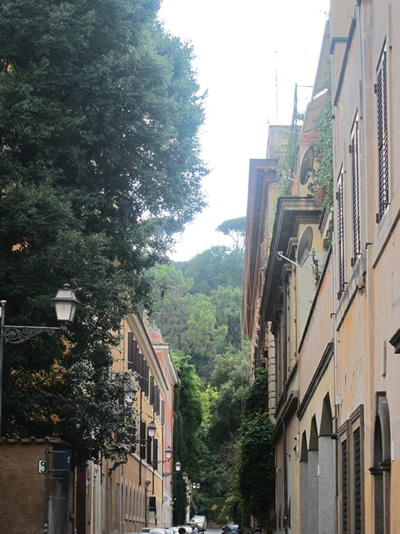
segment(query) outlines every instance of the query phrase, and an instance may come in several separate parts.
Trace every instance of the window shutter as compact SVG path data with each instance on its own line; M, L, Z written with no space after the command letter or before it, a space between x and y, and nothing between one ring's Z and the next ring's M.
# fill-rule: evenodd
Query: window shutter
M136 370L134 368L134 344L133 333L129 332L128 335L128 370L132 371Z
M138 366L139 380L140 386L143 391L144 388L144 375L143 377L144 369L144 357L143 355L139 353L138 358Z
M133 365L134 371L139 372L138 370L139 366L138 360L139 354L139 350L138 346L137 341L134 340L133 345Z
M152 461L152 441L153 441L149 436L147 439L147 458L146 460L149 465L151 465Z
M154 382L154 378L152 375L150 378L150 404L153 405L154 405L155 399L154 400L155 393Z
M341 445L342 469L342 534L348 534L348 468L347 445L347 440L344 440Z
M354 530L355 534L361 534L362 530L362 509L361 494L362 490L361 483L361 441L360 428L357 428L353 434L354 444L354 508L355 506L354 515Z
M358 117L357 117L354 124L351 135L352 183L352 192L353 238L353 248L354 258L359 254L361 249L360 228L360 174L359 151L359 126Z
M142 421L140 423L140 441L139 445L140 451L140 458L144 460L146 457L146 423Z
M384 47L377 72L377 85L376 89L377 107L377 131L378 137L377 141L378 149L378 167L379 189L379 206L378 219L381 219L389 203L389 165L388 142L388 118L387 85L387 61L386 46Z
M156 497L154 496L149 496L149 511L151 512L155 512L156 514Z
M155 438L151 441L153 441L153 469L156 470L158 469L158 439Z
M145 366L145 371L144 378L145 376L144 387L145 394L148 398L149 392L149 367L146 361Z
M161 425L164 425L165 423L165 402L163 401L161 401Z
M155 413L158 415L160 415L160 392L158 386L155 386L155 399L154 405Z
M345 263L344 222L344 209L343 186L343 167L339 177L337 188L337 204L338 226L338 247L339 269L339 292L338 297L340 297L344 291L345 285Z

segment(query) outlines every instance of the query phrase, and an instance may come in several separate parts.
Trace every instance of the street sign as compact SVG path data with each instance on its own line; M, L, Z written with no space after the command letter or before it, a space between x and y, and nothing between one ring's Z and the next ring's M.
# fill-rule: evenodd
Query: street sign
M47 467L46 460L38 460L38 472L39 474L43 474L46 473Z

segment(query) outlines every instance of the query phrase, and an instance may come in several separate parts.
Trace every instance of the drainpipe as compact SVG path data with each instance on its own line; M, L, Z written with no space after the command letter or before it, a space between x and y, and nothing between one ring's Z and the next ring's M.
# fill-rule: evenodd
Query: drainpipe
M334 376L334 422L333 431L331 438L335 440L335 487L336 511L335 515L336 519L336 532L338 532L337 516L338 517L337 511L338 495L338 454L339 450L338 441L338 431L339 407L341 404L341 399L338 394L338 372L337 349L337 291L336 268L335 232L333 230L332 235L332 285L333 299L332 314L333 346Z

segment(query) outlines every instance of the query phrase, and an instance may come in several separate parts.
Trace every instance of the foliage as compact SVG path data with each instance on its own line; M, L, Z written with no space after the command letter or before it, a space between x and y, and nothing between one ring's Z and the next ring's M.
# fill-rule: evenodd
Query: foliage
M238 491L240 499L242 512L245 515L250 514L261 525L266 525L268 518L269 511L274 505L274 479L275 475L274 462L274 455L271 440L273 429L266 406L268 397L268 377L266 371L261 371L253 383L246 399L244 415L241 428L237 469Z
M187 325L187 320L191 309L193 298L189 292L193 284L193 280L189 278L185 278L182 273L172 264L168 265L162 265L152 270L152 299L154 306L151 312L151 318L161 330L164 338L168 341L175 350L182 351L186 351L187 345L185 337L185 333Z
M314 179L309 185L309 189L315 200L329 211L333 208L333 157L332 124L332 104L330 92L327 92L327 96L325 100L320 114L316 122L315 128L321 134L315 145L315 154L318 164Z
M219 286L216 290L212 290L210 294L210 299L216 311L216 316L217 326L225 325L227 328L227 333L224 340L225 348L230 344L239 348L241 345L241 316L242 292L240 288L228 286L228 287Z
M171 353L180 379L178 385L175 389L174 404L174 457L182 463L182 473L176 474L174 480L174 494L176 499L174 510L174 524L183 524L185 520L186 497L182 475L185 470L193 477L199 477L200 471L200 465L199 460L204 454L202 441L198 439L202 418L202 385L194 367L190 362L190 357L175 352Z
M122 317L148 299L149 282L143 273L166 253L173 235L203 207L199 182L206 172L199 156L198 130L203 119L202 101L191 66L192 50L166 33L156 21L158 0L82 0L60 2L28 0L4 0L0 8L0 179L0 295L7 300L7 324L54 324L50 300L58 287L68 280L75 289L82 304L73 327L63 337L35 339L20 346L6 346L4 373L4 432L9 435L58 435L70 441L80 461L107 453L112 437L123 431L125 415L114 402L123 395L123 380L110 375L110 347L120 342L117 333ZM84 414L85 429L78 425L77 414Z
M242 344L240 313L242 297L241 288L243 264L243 252L222 247L213 247L188 262L157 267L153 273L153 296L154 302L151 320L162 328L164 338L175 351L179 347L184 354L190 354L190 360L204 385L201 395L202 407L202 420L193 438L197 448L199 470L188 468L190 478L201 483L201 488L193 494L193 510L199 513L211 514L217 521L227 497L232 497L235 467L236 447L244 399L249 386L250 364L249 343ZM183 421L180 409L175 410L175 438L179 452L174 451L175 457L181 459L187 446L183 441ZM182 490L182 483L178 481L175 486L177 502L174 519L177 523L184 522L184 508Z
M182 262L175 264L184 274L186 278L192 278L194 283L190 293L202 293L208 296L211 291L215 290L220 286L226 287L228 286L242 288L243 275L244 255L242 250L238 249L231 250L226 247L218 246L214 246L209 249L197 255L187 262Z
M223 233L225 235L231 237L234 242L234 246L235 250L242 250L244 245L244 241L246 229L246 217L240 217L224 221L218 226L216 230Z
M250 370L250 351L248 346L244 356L241 350L230 347L225 354L217 355L211 377L211 385L218 389L218 396L212 407L212 416L210 424L210 439L212 448L217 449L225 443L236 438L239 430L245 397L249 388Z

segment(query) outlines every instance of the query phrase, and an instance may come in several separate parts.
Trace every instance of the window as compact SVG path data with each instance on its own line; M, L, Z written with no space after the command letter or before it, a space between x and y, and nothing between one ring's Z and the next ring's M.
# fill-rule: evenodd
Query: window
M136 342L133 338L133 335L130 331L128 334L128 370L132 371L136 371L134 364L134 355L136 352Z
M358 115L357 113L351 133L351 142L350 146L352 177L352 208L353 230L353 259L354 261L359 254L361 249L360 226L360 174L359 151L359 124Z
M377 129L378 161L378 196L379 194L377 221L380 221L389 203L389 181L388 126L388 106L387 83L387 53L385 44L377 69L377 82L375 88L377 103Z
M158 439L154 438L153 441L153 469L156 470L158 469Z
M338 249L339 271L339 286L338 299L344 291L345 287L345 247L344 236L345 238L344 229L344 203L343 180L343 168L342 166L339 176L337 184L337 190L336 194L337 206L338 234Z
M343 440L341 443L341 468L342 502L342 533L345 534L348 532L348 507L349 503L348 494L348 467L347 444L347 440Z
M361 466L361 432L359 426L353 433L353 444L354 456L353 460L354 466L354 530L355 534L361 534L362 530L362 503Z
M340 515L341 533L363 534L364 530L363 487L364 487L363 462L363 443L364 437L363 424L363 407L361 404L339 430L340 440L339 458L340 466L340 486L339 490L340 498Z
M141 420L140 427L140 441L139 445L140 449L140 457L143 461L146 457L146 446L145 442L146 438L146 423L142 421Z

